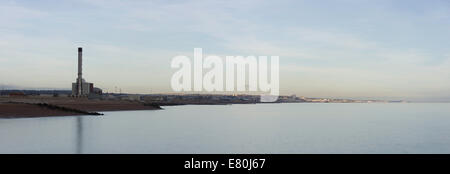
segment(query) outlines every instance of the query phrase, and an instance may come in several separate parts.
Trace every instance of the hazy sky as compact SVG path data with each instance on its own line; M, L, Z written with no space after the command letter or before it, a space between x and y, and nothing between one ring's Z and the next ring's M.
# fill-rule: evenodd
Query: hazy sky
M50 0L23 1L1 0L0 7L0 85L10 85L28 88L62 88L69 89L76 78L77 46L84 47L84 78L107 91L113 92L116 86L124 92L143 93L171 92L170 79L175 70L170 68L170 60L177 55L192 55L194 47L203 48L204 54L229 55L280 55L280 94L296 94L300 96L319 97L353 97L394 98L438 100L450 99L450 0L350 0L322 1L244 0L199 1L95 0Z

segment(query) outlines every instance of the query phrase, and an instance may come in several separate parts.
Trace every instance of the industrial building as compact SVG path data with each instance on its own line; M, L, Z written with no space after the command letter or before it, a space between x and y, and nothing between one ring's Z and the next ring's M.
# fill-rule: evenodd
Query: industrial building
M102 90L98 88L95 88L93 83L86 82L82 77L82 49L80 46L78 49L78 77L76 80L76 82L72 83L72 96L77 97L86 97L90 95L94 95L97 94L101 95L102 94Z

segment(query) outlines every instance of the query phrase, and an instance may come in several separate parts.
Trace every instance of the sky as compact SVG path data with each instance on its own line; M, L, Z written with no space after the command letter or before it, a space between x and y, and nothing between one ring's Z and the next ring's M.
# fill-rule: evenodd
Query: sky
M0 6L0 85L4 88L51 89L69 89L77 74L77 47L84 47L84 78L107 92L114 92L116 88L129 93L171 93L170 80L176 69L169 68L172 58L178 55L193 55L194 48L202 48L205 55L280 56L280 94L313 97L387 99L399 99L423 101L450 101L450 1L444 0L249 0L159 0L155 1L141 0L1 0Z

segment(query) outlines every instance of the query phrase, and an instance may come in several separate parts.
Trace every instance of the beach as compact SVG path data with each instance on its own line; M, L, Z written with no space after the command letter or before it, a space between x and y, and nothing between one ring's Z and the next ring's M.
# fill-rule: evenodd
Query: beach
M115 100L94 100L86 98L55 97L2 97L0 100L0 118L10 118L33 117L63 116L90 115L101 115L100 113L94 114L98 112L113 111L140 110L153 110L162 109L156 105L146 104L137 101Z

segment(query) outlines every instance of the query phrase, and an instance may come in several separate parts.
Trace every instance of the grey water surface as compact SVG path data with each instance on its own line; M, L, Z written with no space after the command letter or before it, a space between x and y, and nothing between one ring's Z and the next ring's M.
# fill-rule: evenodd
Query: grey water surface
M291 104L253 104L231 105L193 105L164 107L165 110L105 112L105 116L50 117L10 119L0 119L0 153L163 153L247 153L300 153L450 153L450 103L348 103L344 104L330 103L295 103Z

